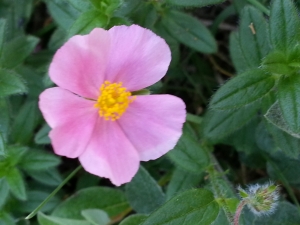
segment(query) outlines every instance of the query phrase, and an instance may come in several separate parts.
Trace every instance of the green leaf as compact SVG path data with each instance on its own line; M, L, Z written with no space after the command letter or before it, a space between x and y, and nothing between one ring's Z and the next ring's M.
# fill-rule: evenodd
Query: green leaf
M51 129L48 124L44 124L42 128L37 132L34 139L36 144L50 144L51 142L51 141L48 135Z
M26 87L24 83L20 77L20 75L13 71L8 70L0 68L0 98L13 94L22 93L26 92Z
M224 2L226 0L166 0L166 4L167 3L178 6L191 7L202 7L207 6Z
M16 117L13 126L11 135L13 140L18 143L26 144L30 142L34 134L34 131L36 127L38 121L40 117L40 113L38 109L37 102L35 101L27 101L22 107Z
M209 164L209 159L208 155L203 147L187 133L183 133L177 144L172 151L171 151L167 154L176 165L188 171L195 173L200 173L204 171Z
M108 23L108 17L104 15L100 12L96 10L91 10L82 14L74 23L71 27L69 31L68 36L70 37L77 34L86 34L90 33L90 31L97 27L105 28Z
M55 51L62 46L65 41L66 41L68 33L67 35L67 32L65 30L59 27L53 33L49 41L48 45L48 49Z
M92 4L88 1L76 0L67 0L68 3L77 10L83 13L93 8Z
M214 38L210 32L200 21L193 17L187 14L178 11L172 10L173 11L166 12L165 16L162 18L162 22L168 32L176 39L180 42L198 51L205 53L213 53L217 51L217 46L216 42Z
M264 116L267 120L267 121L271 123L278 128L289 134L294 137L299 138L300 138L300 133L297 133L291 130L291 129L287 124L283 117L282 112L279 104L277 100L269 109L265 115Z
M6 20L4 19L0 19L0 57L1 59L3 45L4 45L5 36L5 32Z
M210 225L216 218L218 214L219 210L219 205L214 199L213 193L205 189L193 189L195 190L190 190L176 196L170 200L157 210L151 214L149 216L142 225L167 225L171 224L174 225L191 224L196 225Z
M271 43L273 44L274 48L279 49L285 51L295 46L300 38L300 25L298 13L296 8L291 0L274 0L271 5L270 24L270 33Z
M279 103L282 114L283 117L287 124L294 133L299 133L300 131L300 78L298 74L294 74L294 75L286 77L282 77L282 78L279 83L278 88L278 95Z
M188 172L177 167L173 173L173 174L169 184L167 187L166 196L167 194L167 199L169 199L177 194L178 194L189 189L194 188L199 184L202 179L203 181L204 175L205 174L196 174Z
M5 156L6 154L6 150L5 141L3 136L0 131L0 156Z
M218 142L235 131L241 128L251 120L257 113L260 108L260 104L255 103L236 110L229 110L223 111L215 110L211 110L205 115L203 125L203 134L206 138L215 143Z
M96 9L108 16L111 17L116 9L117 9L122 5L120 4L124 4L122 0L101 0L103 1L95 0L89 0L93 5Z
M74 22L79 16L82 12L79 10L75 8L68 2L70 0L46 0L47 5L47 9L48 9L52 17L59 26L65 30L68 30Z
M241 12L241 19L239 29L239 40L242 51L242 55L245 59L250 66L251 64L251 68L257 68L261 63L261 59L265 57L268 53L270 49L269 36L269 32L267 24L265 19L263 15L259 10L255 8L250 6L246 6Z
M111 221L106 212L102 210L96 209L86 209L88 210L83 210L81 213L84 218L89 222L94 225L108 225Z
M41 212L39 212L38 215L38 221L40 225L90 225L90 223L86 221L81 220L67 219L52 216L48 216L44 214Z
M13 167L19 164L19 163L27 152L28 150L28 148L27 147L13 146L8 146L7 149L7 157L4 159L8 162L9 166Z
M11 168L7 174L6 174L5 178L10 188L10 190L16 198L20 199L21 200L26 200L27 198L27 196L25 188L25 183L23 178L20 172L17 168Z
M141 213L146 213L144 214L150 213L163 204L165 200L165 196L161 188L157 183L141 165L138 173L134 177L131 182L126 185L126 195L129 202L131 206L136 212Z
M121 213L125 210L129 208L129 206L127 202L124 194L120 191L115 189L102 187L89 187L91 188L82 189L62 203L57 207L52 214L54 216L66 218L83 219L82 214L81 216L81 211L85 209L100 209L106 211L110 217L114 217Z
M58 186L63 181L61 176L57 169L52 168L44 171L26 171L32 178L41 183L46 185L53 186Z
M210 103L210 107L213 109L217 109L226 110L238 108L254 102L265 97L274 87L276 82L276 77L269 74L259 69L252 69L254 70L249 70L240 75L235 77L230 80L217 91L213 97Z
M0 132L4 140L7 140L8 133L10 128L10 114L8 106L8 102L7 99L1 98L0 99ZM0 73L1 75L1 71ZM1 87L0 89L1 91Z
M8 197L9 193L9 187L7 182L4 178L0 178L0 197L1 195L0 202L0 210L5 203Z
M12 40L3 46L3 51L1 55L0 62L0 67L10 69L14 68L20 64L32 53L36 46L39 41L39 39L35 37L31 36L21 36Z
M56 156L45 151L41 150L30 149L27 153L21 160L19 164L19 166L23 168L25 170L39 170L39 171L47 169L51 167L54 167L60 164L60 158Z
M140 225L144 222L147 217L146 215L138 214L133 214L135 215L131 215L123 220L120 224L121 225Z

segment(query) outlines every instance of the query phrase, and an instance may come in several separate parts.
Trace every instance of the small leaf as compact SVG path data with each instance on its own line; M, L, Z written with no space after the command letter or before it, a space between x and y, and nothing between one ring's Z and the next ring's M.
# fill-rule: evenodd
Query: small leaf
M0 19L0 57L1 59L2 50L5 38L5 34L6 20L4 19Z
M196 173L200 173L204 171L205 170L209 163L209 159L207 154L200 144L195 140L188 134L184 133L181 137L174 149L167 154L175 164L184 169L191 172Z
M21 93L25 93L26 91L26 87L24 83L18 74L13 71L8 70L0 68L0 98L13 94Z
M5 178L10 188L10 190L14 195L17 198L21 200L26 200L27 198L27 196L25 188L25 183L23 178L20 172L17 168L11 168L7 174L6 174Z
M297 73L287 77L282 77L282 78L279 83L278 90L278 95L280 108L282 113L283 117L287 124L294 133L300 133L300 101L299 103L300 95L300 78Z
M1 55L0 62L0 67L10 69L14 68L20 64L32 53L36 46L39 41L39 39L35 37L31 36L21 36L12 40L3 46L3 51Z
M6 150L5 141L2 134L1 133L0 131L0 156L5 156L6 154Z
M66 218L83 219L82 214L81 216L81 211L85 209L100 209L106 211L110 217L117 216L125 210L129 208L129 206L127 202L124 194L120 191L115 189L102 187L89 187L91 188L82 189L59 205L52 214L54 216Z
M131 215L124 219L120 224L121 225L140 225L144 222L147 217L146 215L138 214L133 214L135 215Z
M218 203L214 199L213 194L209 191L205 189L193 189L185 192L174 197L157 210L151 214L149 216L142 225L170 225L168 224L177 225L187 224L200 225L209 225L215 220L217 216L219 211L219 207Z
M10 127L10 113L8 105L8 103L7 99L1 98L0 99L0 132L4 140L6 141L7 139ZM1 71L0 73L1 75ZM1 87L0 89L1 91Z
M67 219L52 216L48 216L44 214L41 212L39 212L38 215L38 221L40 225L90 225L90 223L86 221L81 220Z
M69 31L69 37L73 36L77 34L86 34L90 33L90 31L97 27L104 28L105 28L108 23L108 17L102 14L101 13L101 12L95 10L91 10L82 14L75 22L71 27Z
M166 3L172 4L178 6L190 7L194 6L195 7L202 7L207 6L224 2L226 0L166 0Z
M150 213L163 204L165 200L165 196L161 188L145 169L141 166L138 172L134 177L131 182L126 185L126 195L131 206L136 212L141 213L146 213L144 214Z
M46 185L53 186L58 186L63 180L60 174L57 169L53 168L50 169L42 171L26 171L32 178L41 183Z
M49 133L51 129L48 124L44 124L44 125L36 134L34 139L36 144L50 144L51 142L51 141L48 135L49 135Z
M83 13L93 8L92 3L91 5L89 1L75 0L67 0L67 2L77 10Z
M40 150L39 150L32 149L28 150L26 155L24 155L19 164L19 166L25 170L39 170L39 171L47 169L51 167L55 167L56 166L60 163L60 159L56 156L47 152Z
M271 41L275 49L279 49L285 51L295 46L299 40L300 34L300 23L298 13L296 8L294 5L292 0L272 0L270 19L270 35Z
M81 212L82 216L89 222L94 225L108 225L111 221L106 212L102 210L96 209L86 209Z
M173 10L166 13L164 17L162 18L162 22L168 32L176 39L180 42L198 51L205 53L213 53L217 51L217 46L216 42L214 38L210 32L200 21L193 17L187 14L177 11Z
M0 178L0 197L1 195L0 202L0 210L5 203L9 195L9 186L7 182L4 178Z
M239 108L263 98L274 88L276 79L275 77L259 69L253 69L233 78L220 88L213 97L210 103L210 107L213 109L218 109L225 110Z
M205 174L196 174L188 172L177 167L173 173L172 177L166 191L167 197L169 199L177 194L178 194L189 189L194 188L199 184L202 179L203 181L204 175Z

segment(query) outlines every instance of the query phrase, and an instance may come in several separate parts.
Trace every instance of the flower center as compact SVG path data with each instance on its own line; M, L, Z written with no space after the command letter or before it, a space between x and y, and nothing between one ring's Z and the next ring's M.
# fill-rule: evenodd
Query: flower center
M94 106L99 109L99 115L105 119L105 120L109 120L114 121L120 118L122 115L126 110L131 102L133 102L136 97L135 96L131 96L131 92L127 91L126 92L126 88L122 86L122 82L116 83L112 83L108 81L106 81L101 85L100 90L100 95L98 98L97 102Z

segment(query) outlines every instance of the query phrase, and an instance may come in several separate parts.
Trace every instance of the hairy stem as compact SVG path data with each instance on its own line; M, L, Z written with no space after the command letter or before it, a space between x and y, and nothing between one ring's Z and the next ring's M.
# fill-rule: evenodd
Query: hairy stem
M246 201L244 200L240 202L237 208L234 218L234 225L239 225L239 220L242 210L244 207L246 203Z

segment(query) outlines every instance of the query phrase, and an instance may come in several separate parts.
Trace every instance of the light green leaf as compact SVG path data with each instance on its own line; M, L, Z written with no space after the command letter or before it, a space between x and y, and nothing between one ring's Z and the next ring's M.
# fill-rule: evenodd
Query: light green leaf
M71 27L69 31L68 36L70 37L77 34L86 34L90 33L90 31L97 27L104 28L105 28L108 23L108 17L104 15L100 12L96 10L91 10L82 14L75 22Z
M217 91L213 97L210 103L210 107L213 109L217 109L226 110L232 109L239 108L263 98L274 88L276 82L276 77L259 69L252 69L254 70L249 70L240 75L235 77L230 80Z
M7 182L4 178L0 178L0 197L1 195L0 202L0 210L5 203L8 197L9 193L9 187Z
M146 215L138 214L133 214L135 215L131 215L123 220L120 224L121 225L140 225L144 222L147 217Z
M178 6L193 7L191 6L198 7L202 7L207 6L224 2L226 0L166 0L166 4L167 3Z
M44 124L44 125L36 134L34 139L36 144L50 144L51 142L51 141L48 135L51 129L48 124Z
M8 103L7 99L1 98L0 99L0 132L4 140L7 140L8 133L10 128L10 114L9 110Z
M157 210L151 214L149 216L142 225L170 225L168 224L177 225L187 224L200 225L210 225L216 218L218 214L219 210L219 205L214 199L213 193L205 189L193 189L185 192L174 197Z
M5 36L5 32L6 20L4 19L0 19L0 57L1 59L3 44L4 44Z
M173 173L173 174L169 184L167 187L166 196L167 194L167 199L169 199L177 194L178 194L189 189L194 188L199 184L202 179L203 181L204 175L205 174L196 174L188 172L177 167Z
M20 172L17 168L10 168L10 169L6 175L5 178L10 188L10 190L16 198L20 199L21 200L26 200L27 198L27 196L25 188L25 183L23 178Z
M19 164L20 167L25 170L39 170L39 171L47 169L51 167L54 167L60 164L60 158L54 155L42 150L41 150L32 149L28 150L26 155L24 155Z
M270 24L270 34L271 42L274 48L279 49L285 51L295 46L299 40L300 36L300 23L298 13L296 8L294 5L292 0L274 0L271 5Z
M205 53L213 53L217 51L217 46L216 42L214 38L210 32L200 21L193 17L187 14L177 11L173 10L166 13L164 17L162 18L162 22L168 32L176 39L180 42L198 51Z
M206 152L198 142L192 138L189 134L185 133L181 136L181 137L174 149L172 150L167 154L176 165L188 171L195 173L200 173L204 171L209 164L209 158Z
M131 206L136 212L141 213L146 213L144 214L150 213L163 204L165 200L165 196L161 188L157 183L145 169L141 166L138 172L134 177L131 182L126 185L126 195L129 202Z
M81 212L82 216L89 222L94 225L108 225L111 221L106 212L102 210L96 209L86 209Z
M74 8L79 11L83 13L93 8L92 4L88 1L76 0L67 0L68 3Z
M261 59L265 57L268 53L270 49L269 32L267 24L265 19L263 15L259 10L255 8L250 6L246 6L241 12L241 19L239 29L239 40L242 51L242 55L245 59L250 66L251 64L251 68L257 68L261 63ZM240 57L239 55L235 57Z
M26 87L24 83L20 77L20 75L13 71L8 70L0 68L0 98L3 97L13 94L21 93L25 93L26 91Z
M38 109L37 102L35 101L29 101L25 103L24 104L17 115L14 122L11 135L13 140L18 143L25 144L29 143L31 140L34 134L34 130L40 117L40 113Z
M12 40L3 46L3 51L1 55L0 62L0 67L10 69L14 68L23 62L33 51L39 41L39 39L35 37L31 36L21 36Z
M44 214L41 212L39 212L38 215L38 221L40 225L90 225L90 223L86 221L81 220L67 219L52 216L48 216Z
M300 133L300 75L299 77L297 73L287 77L282 77L282 78L279 83L278 88L278 93L279 103L282 114L283 117L287 124L294 133Z
M43 171L26 171L32 178L41 183L46 185L53 186L58 186L63 180L60 174L57 169L53 168Z
M5 141L3 136L0 131L0 156L5 156L6 154L6 150Z
M125 210L129 208L129 206L127 202L124 194L120 191L115 189L102 187L89 187L91 188L82 189L62 203L57 207L52 214L54 216L66 218L83 219L82 214L81 216L81 211L85 209L100 209L106 211L110 217L114 217L121 213Z

